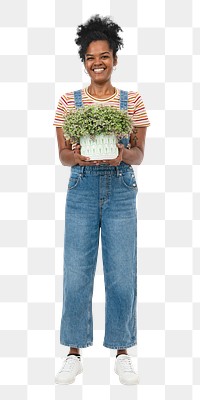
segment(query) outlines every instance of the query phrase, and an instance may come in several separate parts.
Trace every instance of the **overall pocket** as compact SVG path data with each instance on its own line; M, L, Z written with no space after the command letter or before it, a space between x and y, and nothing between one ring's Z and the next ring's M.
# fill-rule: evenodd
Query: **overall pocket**
M135 177L134 171L132 169L128 169L130 170L123 171L121 176L121 180L122 182L125 187L134 190L138 191L137 183Z
M76 188L79 182L80 182L80 178L81 178L79 173L75 172L72 172L69 179L68 184L68 190L71 190L75 188L75 186Z

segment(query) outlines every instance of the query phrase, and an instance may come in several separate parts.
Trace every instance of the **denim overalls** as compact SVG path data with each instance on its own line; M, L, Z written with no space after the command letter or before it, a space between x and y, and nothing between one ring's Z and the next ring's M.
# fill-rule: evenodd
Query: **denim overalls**
M100 228L101 230L102 256L105 288L105 332L103 346L113 349L123 349L137 345L137 221L136 198L138 190L134 172L131 165L121 162L119 166L112 166L104 164L88 166L74 165L71 169L67 190L65 214L64 254L63 277L63 303L60 334L60 343L67 346L78 348L83 348L93 345L93 325L92 302L94 280L98 253ZM120 108L127 108L127 92L120 90ZM82 106L81 91L74 91L76 108ZM129 142L129 139L123 138L118 141L126 146Z

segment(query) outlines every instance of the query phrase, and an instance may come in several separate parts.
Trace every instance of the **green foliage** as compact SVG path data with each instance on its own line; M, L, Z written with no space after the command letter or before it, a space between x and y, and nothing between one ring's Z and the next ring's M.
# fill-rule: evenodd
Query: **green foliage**
M75 110L71 110L66 114L63 126L64 135L65 139L70 139L71 143L74 143L80 140L80 137L89 135L92 140L94 140L96 136L101 134L105 135L114 134L119 139L126 137L130 134L133 128L133 123L132 119L126 110L120 110L114 107L101 105L94 105L90 106L85 106Z

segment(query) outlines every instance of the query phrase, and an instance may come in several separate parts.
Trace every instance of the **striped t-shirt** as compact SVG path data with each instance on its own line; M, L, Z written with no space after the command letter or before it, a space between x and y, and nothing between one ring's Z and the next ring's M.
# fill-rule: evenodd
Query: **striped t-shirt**
M141 127L146 127L150 126L150 124L145 107L144 103L141 96L139 92L129 91L128 94L128 107L127 112L132 118L134 126ZM66 113L72 109L76 109L75 105L74 96L74 92L67 92L60 97L55 114L53 126L62 127ZM116 88L116 93L113 95L105 99L99 99L89 94L87 88L84 88L81 90L82 94L82 98L83 106L88 105L103 103L106 105L112 106L120 109L120 90Z
M149 126L150 124L144 104L142 98L138 92L129 91L128 94L128 113L132 118L135 126ZM69 92L62 95L59 100L56 111L53 125L57 126L62 127L64 121L64 117L67 111L72 110L70 109L75 109L74 92ZM116 88L116 94L110 96L106 99L98 99L88 93L87 88L85 88L81 90L82 92L82 101L84 106L88 105L89 106L95 103L104 103L107 105L115 107L120 108L120 90Z

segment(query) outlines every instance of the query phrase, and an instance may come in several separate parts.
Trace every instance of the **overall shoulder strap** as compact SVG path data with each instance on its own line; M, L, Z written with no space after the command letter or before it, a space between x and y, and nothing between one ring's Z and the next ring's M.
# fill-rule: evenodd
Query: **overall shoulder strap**
M120 109L128 109L128 91L120 90ZM126 148L130 148L127 146L129 146L129 142L130 134L128 138L122 138L117 142L120 143L124 144L125 149Z
M74 96L75 104L76 108L79 108L83 106L82 99L82 94L81 89L74 91Z
M128 91L120 90L120 109L127 109L128 107Z

